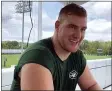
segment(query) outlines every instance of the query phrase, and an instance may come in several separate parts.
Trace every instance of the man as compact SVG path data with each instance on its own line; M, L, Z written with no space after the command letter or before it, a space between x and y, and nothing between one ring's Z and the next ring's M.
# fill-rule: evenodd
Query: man
M94 79L90 72L85 59L79 47L84 37L85 31L87 27L87 17L86 10L82 7L75 4L69 4L61 9L58 19L55 23L55 30L54 35L50 38L45 39L41 40L40 41L35 43L26 50L21 57L18 64L15 69L14 74L14 78L13 83L11 89L14 90L75 90L77 83L78 83L81 89L84 90L102 90L95 80Z

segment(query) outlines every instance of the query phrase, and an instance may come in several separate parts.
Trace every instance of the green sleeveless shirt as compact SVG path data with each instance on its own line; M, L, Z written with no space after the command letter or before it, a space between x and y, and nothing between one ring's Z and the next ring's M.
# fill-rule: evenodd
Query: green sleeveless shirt
M23 66L28 63L34 63L39 64L43 66L48 69L51 73L53 77L54 90L75 90L76 86L78 82L79 77L80 77L84 70L86 65L86 61L81 51L79 49L77 52L73 53L71 53L69 57L64 61L61 60L56 53L53 47L52 41L51 38L46 38L48 39L44 39L37 42L33 44L33 45L26 49L26 50L22 55L19 60L18 64L17 65L15 68L14 73L14 77L13 82L11 87L11 91L18 91L16 90L20 91L20 79L18 75L18 74Z

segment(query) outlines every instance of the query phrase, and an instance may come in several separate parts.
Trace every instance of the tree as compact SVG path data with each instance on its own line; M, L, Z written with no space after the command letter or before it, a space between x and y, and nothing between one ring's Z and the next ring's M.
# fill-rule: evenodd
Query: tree
M19 43L16 41L5 41L3 42L2 43L2 49L15 49L19 48Z
M14 47L19 45L20 44L16 41L12 41L11 43L13 47L14 45Z
M84 54L87 53L86 51L88 47L89 43L89 41L87 40L83 40L82 44L80 46L81 51L82 50Z
M109 53L107 54L112 55L112 47L109 47Z

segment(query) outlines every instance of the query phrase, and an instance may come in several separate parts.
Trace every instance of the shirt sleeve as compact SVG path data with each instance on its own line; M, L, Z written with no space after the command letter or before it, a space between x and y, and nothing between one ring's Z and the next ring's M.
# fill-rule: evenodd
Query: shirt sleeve
M51 73L52 75L53 73L54 69L53 71L54 68L53 63L53 59L51 54L50 51L49 51L46 49L33 49L31 50L30 50L26 52L21 56L17 66L15 67L14 74L14 79L17 79L15 80L19 79L18 73L19 73L21 69L25 64L32 63L40 64L41 65L48 69Z

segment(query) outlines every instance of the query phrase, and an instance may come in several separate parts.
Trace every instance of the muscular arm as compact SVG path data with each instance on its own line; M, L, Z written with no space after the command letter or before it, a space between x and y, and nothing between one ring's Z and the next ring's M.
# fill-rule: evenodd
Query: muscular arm
M86 67L83 73L80 77L78 83L81 89L84 90L103 90L98 84L95 80L90 71L87 65L86 66Z
M21 79L21 90L54 90L53 86L53 82L51 72L46 68L38 64L30 63L29 64L25 64L22 68L22 69L19 75Z

